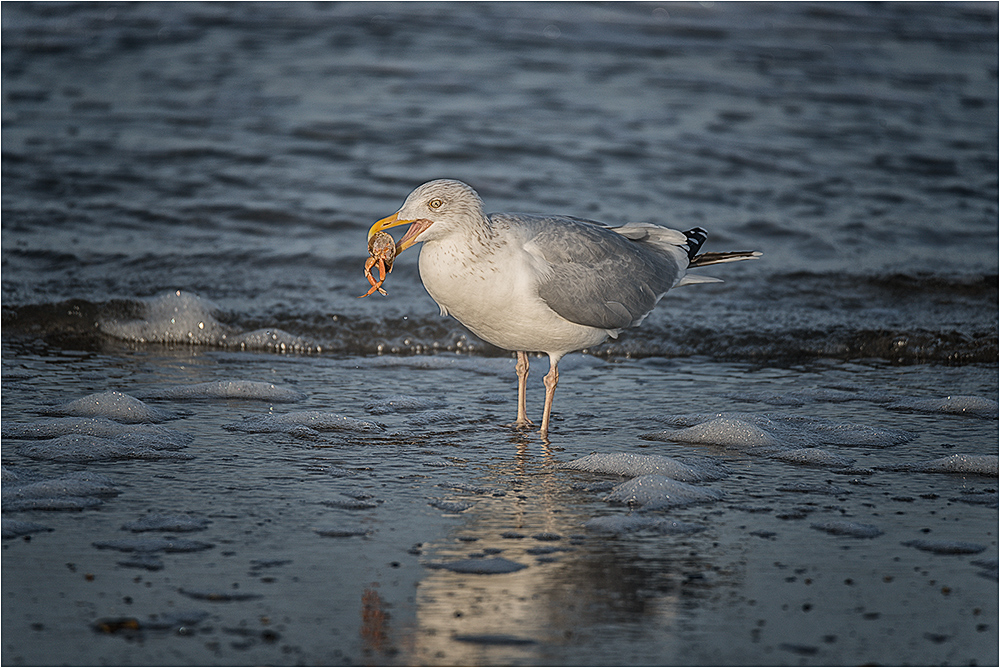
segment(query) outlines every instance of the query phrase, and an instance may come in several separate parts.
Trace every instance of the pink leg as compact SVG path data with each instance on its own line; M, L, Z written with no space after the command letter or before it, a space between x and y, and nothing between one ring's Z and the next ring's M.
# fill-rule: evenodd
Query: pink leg
M547 438L551 412L556 386L558 382L558 358L554 358L550 355L550 371L543 377L544 385L546 390L544 408L543 419L540 432L541 438Z
M515 428L522 429L533 424L526 416L526 379L528 374L529 366L527 353L522 351L517 351L517 363L515 368L518 379L518 413Z

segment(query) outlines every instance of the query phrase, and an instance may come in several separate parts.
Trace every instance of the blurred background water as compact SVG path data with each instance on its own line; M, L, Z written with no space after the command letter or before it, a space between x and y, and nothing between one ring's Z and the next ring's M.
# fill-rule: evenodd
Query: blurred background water
M91 347L141 299L177 289L192 292L237 330L281 329L301 347L352 353L484 347L455 322L441 319L417 280L415 255L402 257L388 284L390 298L355 299L368 288L361 275L367 226L396 209L412 188L435 177L460 178L478 189L489 210L564 213L618 224L635 220L709 229L709 250L752 248L765 251L765 262L725 268L726 285L679 290L639 328L599 351L608 355L703 355L735 359L866 357L909 361L994 362L997 355L997 120L996 13L990 4L697 4L346 4L58 4L11 4L3 10L3 321L5 333L81 338ZM186 338L184 331L162 334L165 340Z
M998 228L998 15L996 3L136 3L2 3L2 291L4 534L29 536L3 542L3 663L342 664L679 664L996 663ZM709 229L708 251L761 249L762 260L711 268L726 283L683 288L669 294L639 328L563 363L551 447L502 428L514 415L513 360L440 315L418 280L415 251L401 255L381 295L364 298L365 231L425 180L459 178L477 189L489 210L566 214L617 224L635 220ZM730 476L707 484L727 500L655 515L682 524L682 531L621 529L611 537L585 528L595 518L627 523L632 509L609 506L600 496L622 477L566 472L561 465L595 451L668 455L727 466ZM168 412L171 450L135 426L104 460L68 438L79 425L41 423L62 404L107 391L131 393ZM132 535L121 527L155 512L196 517L212 547L190 554L147 544L130 564L98 541ZM724 412L742 413L743 441L663 442L663 432ZM32 502L28 486L43 479L109 475L114 493ZM211 396L191 385L247 380L275 383L302 394L288 408L267 396ZM435 566L469 555L474 559L507 558L528 567L511 574L463 574ZM880 527L879 538L835 537L811 525L841 518ZM374 432L316 430L316 419L293 410L379 422ZM755 450L753 426L774 423L783 445ZM120 419L101 395L83 402L99 415ZM529 387L529 411L539 412L541 372ZM937 554L912 545L937 538Z

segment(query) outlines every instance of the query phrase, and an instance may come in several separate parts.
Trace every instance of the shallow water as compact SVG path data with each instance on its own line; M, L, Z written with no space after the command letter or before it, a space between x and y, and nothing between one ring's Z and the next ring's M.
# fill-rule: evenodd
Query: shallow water
M3 3L3 663L8 664L781 664L997 664L997 15L995 4L853 5L465 5L63 5ZM563 362L550 444L506 428L515 413L513 360L438 314L419 282L414 253L401 256L381 295L363 299L364 231L424 180L459 177L478 189L489 209L565 213L616 223L640 219L709 229L708 250L760 249L762 260L713 268L726 284L687 287L667 296L640 328ZM545 360L533 361L528 409L539 418ZM608 472L570 464L596 452Z

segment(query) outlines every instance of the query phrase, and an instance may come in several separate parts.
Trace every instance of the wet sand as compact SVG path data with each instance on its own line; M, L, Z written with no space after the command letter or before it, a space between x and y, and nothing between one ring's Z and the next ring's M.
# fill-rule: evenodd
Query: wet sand
M3 540L3 660L6 665L247 665L652 665L996 664L997 657L997 525L995 459L993 475L886 469L954 454L996 453L996 418L899 408L900 399L983 394L995 380L992 369L826 364L790 369L686 361L605 362L577 355L567 358L551 443L502 427L514 410L513 360L454 356L341 358L153 348L39 354L6 348L3 389L5 494L26 480L80 474L106 476L117 490L92 509L11 511L6 495L4 519L37 523L52 530ZM247 400L146 400L148 406L179 415L158 426L191 435L189 444L164 452L191 459L139 459L70 463L27 457L30 446L53 441L8 438L12 425L50 422L52 406L107 390L153 395L165 388L239 379L274 383L306 397L291 403ZM648 511L603 500L627 476L581 472L563 466L594 452L667 456L691 465L725 467L725 476L691 485L717 493L721 500ZM829 454L856 460L850 467L795 464L747 441L723 446L650 440L696 414L723 409L785 425L781 438L811 446L819 425L841 426L843 445L821 445ZM302 411L330 412L386 427L377 433L302 429L268 434L233 430L265 415L287 415ZM145 518L165 530L134 531L126 528ZM529 409L540 405L541 382L529 392ZM874 538L857 534L858 525L877 528Z

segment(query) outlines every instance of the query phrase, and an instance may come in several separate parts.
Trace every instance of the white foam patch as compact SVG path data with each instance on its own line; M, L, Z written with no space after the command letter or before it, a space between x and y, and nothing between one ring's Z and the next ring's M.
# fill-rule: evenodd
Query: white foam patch
M931 540L920 539L904 542L902 545L911 547L936 554L955 555L960 554L977 554L986 550L987 546L976 543L959 541Z
M249 417L239 422L222 425L223 429L251 433L289 433L303 437L318 436L319 432L332 431L345 431L365 433L377 433L385 429L374 421L356 419L338 414L318 411L296 411L279 415L269 414Z
M405 395L400 394L369 402L364 405L365 410L376 415L396 412L425 411L441 408L445 403L441 400L436 398Z
M147 405L138 399L127 394L115 391L109 391L89 395L77 400L51 408L47 412L57 414L81 417L100 417L126 424L156 423L175 418L175 414Z
M294 335L279 329L260 329L251 332L225 336L217 345L244 350L259 350L275 352L322 352L322 347L310 340L303 337Z
M703 460L696 463L685 463L672 458L659 455L646 455L631 453L594 453L562 465L564 468L595 473L603 473L631 477L650 474L658 474L683 482L701 482L719 479L729 474L724 466L710 460Z
M444 562L434 562L425 564L428 568L441 569L464 574L499 574L512 573L528 567L526 565L500 557L482 559L474 558Z
M182 401L195 400L249 400L282 403L298 402L306 398L306 395L296 390L279 386L268 382L245 380L221 380L216 381L154 389L135 394L138 398Z
M178 290L143 300L140 317L131 319L108 318L98 323L100 331L110 336L140 343L185 343L211 345L224 342L232 330L219 322L215 315L219 310L216 305L191 293Z
M694 533L705 530L704 526L665 518L653 517L642 515L614 515L595 518L583 523L586 529L602 533L621 534L643 531L650 531L665 535L678 535Z
M364 499L350 498L322 500L321 504L328 507L349 510L368 510L378 508L379 502Z
M152 531L157 532L191 532L205 530L210 523L209 519L192 517L185 515L148 515L136 521L128 522L122 526L122 530L131 531L135 533Z
M0 522L0 528L2 528L2 539L8 539L20 536L36 533L52 531L52 529L43 525L31 522L3 518Z
M898 410L908 410L933 413L960 414L983 418L997 418L1000 411L1000 405L997 401L984 397L960 395L946 397L942 399L919 399L913 398L901 400L889 405L888 408Z
M12 512L33 510L48 511L75 511L95 508L104 504L103 499L94 497L79 497L68 496L60 497L30 498L14 500L4 503L3 512Z
M445 512L455 514L463 512L471 508L475 505L474 503L457 501L450 501L442 499L434 499L429 501L429 505Z
M429 410L425 411L421 411L413 415L407 422L413 426L424 426L432 424L449 423L454 423L463 421L463 416L453 411L441 410Z
M192 293L176 290L142 300L138 304L139 312L136 317L106 317L98 322L98 329L106 335L133 342L171 344L182 343L252 350L264 350L278 352L320 352L322 348L310 340L276 329L262 329L244 333L240 333L219 321L217 315L220 310L215 304Z
M107 418L86 418L66 417L30 423L6 423L2 425L2 437L6 439L49 439L61 436L75 434L107 438L136 434L160 438L179 446L190 443L193 439L191 435L161 426L144 424L126 425Z
M131 434L116 438L104 438L82 435L67 435L48 440L37 441L19 445L16 450L21 455L34 459L58 462L77 463L133 459L140 460L160 460L164 459L181 460L193 459L192 455L176 452L178 445L165 442L160 438L139 434Z
M914 434L908 431L786 415L764 415L744 413L725 413L712 415L680 415L659 419L683 428L642 435L645 439L721 446L761 454L771 454L785 450L826 445L855 446L885 448L905 443L914 438Z
M880 467L885 470L898 470L928 473L950 473L969 474L987 476L995 478L998 476L998 455L953 454L945 457L920 462Z
M883 532L877 527L873 525L839 520L832 520L811 524L812 528L829 533L833 535L860 538L873 538L883 534Z
M692 485L657 474L651 474L638 477L614 487L605 499L609 501L641 507L648 510L679 507L699 503L715 502L724 497L722 493L716 490Z
M762 447L772 447L780 445L780 441L773 435L764 429L746 420L732 417L720 417L707 422L673 432L669 436L669 440L685 443L718 445L722 446L747 448Z
M797 464L839 468L846 468L852 466L856 460L838 455L819 448L801 448L776 453L770 456L776 459Z
M60 477L15 485L5 485L1 493L5 509L8 502L15 500L70 497L113 496L121 492L108 476L87 472L75 472Z

